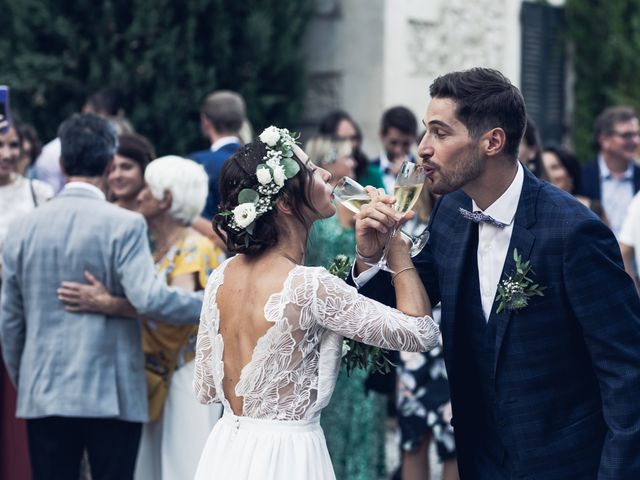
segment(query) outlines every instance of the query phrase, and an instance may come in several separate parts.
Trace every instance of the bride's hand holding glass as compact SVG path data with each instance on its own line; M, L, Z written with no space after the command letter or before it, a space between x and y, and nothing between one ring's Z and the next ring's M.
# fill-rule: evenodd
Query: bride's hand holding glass
M353 179L345 177L339 181L334 189L334 195L345 207L357 214L363 206L374 201L381 201L392 204L390 198L372 187L363 187ZM423 169L411 163L407 165L403 163L397 178L395 191L400 198L394 205L396 212L407 211L413 207L423 185L424 175ZM429 232L425 224L419 232L415 233L416 225L408 230L400 229L401 234L411 241L410 256L414 257L422 251L429 238ZM378 252L374 258L378 259L382 254ZM365 246L360 248L360 253L364 253ZM401 215L394 218L403 218ZM357 231L355 237L358 241ZM362 244L357 241L358 246Z
M365 193L368 199L367 203L363 202L356 212L355 233L358 257L366 263L374 263L382 257L385 245L395 225L403 217L392 207L396 199L368 186ZM346 207L353 211L350 207L343 202Z

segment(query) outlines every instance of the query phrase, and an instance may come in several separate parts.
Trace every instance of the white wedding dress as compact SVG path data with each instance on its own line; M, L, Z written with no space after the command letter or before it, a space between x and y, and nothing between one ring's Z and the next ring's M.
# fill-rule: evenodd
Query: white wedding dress
M208 437L195 476L196 480L261 480L323 480L335 478L319 420L321 410L328 404L333 391L341 360L343 336L388 349L419 352L428 350L438 345L439 329L431 317L413 317L358 294L357 290L329 273L324 268L297 266L290 271L281 292L270 296L264 308L265 319L274 325L258 340L249 363L244 366L235 389L235 395L243 398L243 416L234 415L222 388L224 371L223 357L224 341L219 331L219 314L216 303L217 290L224 281L224 271L232 257L212 272L206 289L197 342L194 385L198 399L204 403L221 402L225 412Z

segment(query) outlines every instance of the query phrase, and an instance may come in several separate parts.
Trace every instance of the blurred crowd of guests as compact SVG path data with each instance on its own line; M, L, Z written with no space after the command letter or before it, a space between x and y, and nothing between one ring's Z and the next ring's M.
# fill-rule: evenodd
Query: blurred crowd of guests
M223 163L253 136L242 96L230 91L216 91L207 96L201 105L200 128L210 147L184 156L156 157L152 141L137 133L127 119L118 92L106 88L88 98L81 112L106 120L118 134L115 155L93 174L60 160L62 152L79 149L78 162L95 146L76 144L87 117L77 116L62 125L58 137L43 146L33 126L16 122L0 135L0 252L12 243L10 225L45 204L76 196L83 178L103 178L106 200L123 211L139 212L146 222L143 252L158 278L186 295L203 290L210 272L225 258L224 243L210 227L218 205L218 181ZM73 450L60 453L71 468L81 469L80 459L84 454L84 472L78 469L78 476L89 475L88 469L101 478L119 478L129 468L138 480L192 478L204 442L221 409L197 404L191 388L197 318L181 312L152 308L146 304L167 302L169 293L157 290L157 299L135 298L130 295L150 296L128 285L106 285L98 271L85 270L82 278L66 278L63 267L57 276L44 275L48 290L66 303L61 312L139 319L142 334L138 341L144 380L133 395L146 395L147 412L115 417L142 425L132 445L117 445L134 451L127 467L116 472L100 471L105 461L84 431L78 427ZM321 419L337 478L351 480L373 480L389 475L404 479L429 479L429 447L434 443L445 480L457 478L456 456L446 373L441 348L422 354L397 353L397 370L385 376L361 371L340 375L332 400ZM610 226L620 243L626 269L639 285L640 248L640 168L636 164L640 142L639 118L631 107L617 106L606 109L595 121L594 138L597 154L582 166L568 147L542 144L534 122L530 120L520 147L520 159L534 174L574 196ZM379 131L380 151L371 159L363 152L362 130L346 111L331 111L320 121L318 132L304 143L309 159L331 173L333 184L345 176L392 193L396 175L403 160L415 161L414 151L421 137L418 120L409 109L398 105L382 113ZM52 466L43 454L63 426L42 421L43 413L30 408L22 373L17 398L13 388L19 372L12 369L9 328L1 330L6 367L2 372L1 478L30 478L29 451L34 474ZM327 266L338 253L355 259L354 214L340 205L335 216L315 223L308 240L306 264ZM122 398L102 411L68 405L46 412L45 419L64 417L108 417L109 408L122 411ZM401 464L396 472L386 472L385 438L389 425L397 426ZM425 187L417 204L413 227L417 233L426 227L437 198ZM39 359L36 351L30 368L41 368L37 375L62 375L48 370L47 360ZM82 337L70 332L65 349L75 350ZM75 391L89 404L107 402L92 397L90 391ZM71 390L82 386L70 382L57 388ZM2 297L3 312L12 307L8 299ZM23 420L16 420L16 407L20 418L27 418L28 438ZM27 309L51 308L38 302ZM119 261L130 262L127 252ZM72 361L61 370L76 367ZM77 138L69 140L69 128ZM144 285L147 278L132 281ZM106 428L92 423L87 428Z

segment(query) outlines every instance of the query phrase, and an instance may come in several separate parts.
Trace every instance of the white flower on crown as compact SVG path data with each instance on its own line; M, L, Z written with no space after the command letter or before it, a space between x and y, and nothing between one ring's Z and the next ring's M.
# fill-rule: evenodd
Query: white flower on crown
M268 146L273 147L277 144L280 139L280 132L278 128L274 126L270 126L263 131L259 136L260 140Z
M256 216L256 208L254 203L249 202L240 204L233 209L234 219L237 225L241 228L245 228L249 225L255 220Z
M273 169L273 177L276 184L280 187L284 186L285 180L286 180L286 176L284 170L282 166L278 164Z
M258 168L256 173L257 177L258 180L261 185L266 185L270 183L273 179L272 178L271 171L267 168Z

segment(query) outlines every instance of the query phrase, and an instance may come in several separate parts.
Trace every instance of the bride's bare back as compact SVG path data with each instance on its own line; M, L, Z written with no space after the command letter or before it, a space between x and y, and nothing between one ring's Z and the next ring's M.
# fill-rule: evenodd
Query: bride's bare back
M221 401L226 410L245 417L273 420L301 420L313 418L328 404L336 381L340 363L343 336L384 348L408 351L424 351L438 344L439 329L429 316L412 317L360 295L356 290L322 268L295 266L276 255L268 262L269 255L250 262L245 255L238 255L222 263L211 276L206 288L196 350L194 385L198 399L203 403Z
M243 398L236 396L235 391L242 369L250 362L258 340L274 325L265 319L264 309L269 297L281 291L289 272L295 266L283 257L273 256L264 259L252 260L243 255L235 259L226 270L224 282L219 288L216 301L220 317L220 325L219 332L224 340L224 350L223 354L224 368L223 386L225 395L234 413L239 416L243 414Z

